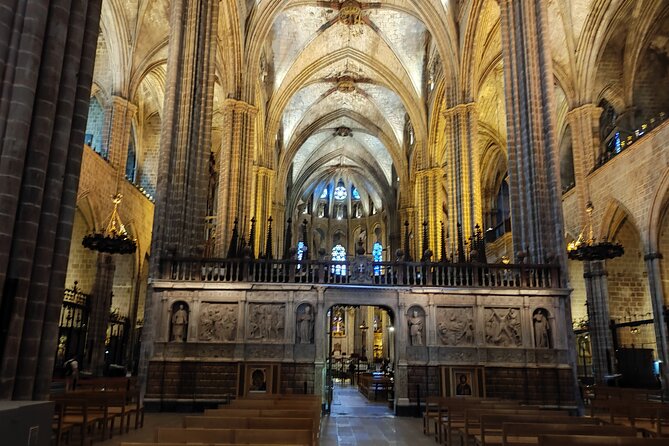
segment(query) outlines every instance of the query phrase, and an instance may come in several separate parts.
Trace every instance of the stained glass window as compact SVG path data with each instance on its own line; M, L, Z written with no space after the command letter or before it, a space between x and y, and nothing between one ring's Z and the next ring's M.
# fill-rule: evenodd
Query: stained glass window
M359 193L356 187L354 185L352 188L352 198L356 200L360 200L361 198Z
M374 262L381 262L383 261L382 254L382 250L383 250L382 246L380 242L375 242L373 246L373 248L372 253ZM379 266L374 266L374 275L378 275L377 276L381 274L381 267Z
M342 245L338 244L332 248L331 259L335 262L342 262L346 261L346 249ZM346 275L346 265L336 265L332 267L332 272L337 275Z
M299 241L297 247L297 259L298 261L302 261L304 253L304 248L305 246L303 241ZM301 268L301 264L297 264L297 269L299 269Z
M328 191L327 187L325 188L324 188L320 196L321 199L326 199L328 196Z
M343 186L337 186L334 191L333 195L336 200L344 200L347 196L347 192L345 187Z

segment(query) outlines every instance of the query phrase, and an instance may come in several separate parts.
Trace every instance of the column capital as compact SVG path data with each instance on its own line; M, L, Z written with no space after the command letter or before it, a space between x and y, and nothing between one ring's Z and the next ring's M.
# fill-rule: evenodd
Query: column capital
M568 122L571 124L574 120L582 119L584 117L588 117L593 120L599 119L603 110L602 108L594 104L584 104L571 109L566 114Z
M663 259L663 255L661 253L657 252L652 252L645 254L644 259L646 261L650 261L658 259Z
M255 106L244 101L239 100L232 98L228 98L223 101L223 106L225 110L231 110L239 112L245 112L251 114L255 116L258 112L258 108Z
M110 105L115 108L125 107L127 111L129 116L134 116L138 109L138 106L133 103L129 100L121 96L117 96L113 95L111 98Z
M476 110L476 102L471 102L467 103L458 104L452 107L444 109L442 112L442 115L447 118L449 118L453 116L458 115L469 113L474 113Z

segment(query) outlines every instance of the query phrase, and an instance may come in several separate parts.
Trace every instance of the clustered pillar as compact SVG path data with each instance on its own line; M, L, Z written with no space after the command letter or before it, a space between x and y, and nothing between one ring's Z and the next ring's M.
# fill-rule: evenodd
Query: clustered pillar
M219 256L224 256L227 251L227 246L236 217L241 222L248 222L253 216L252 198L253 194L253 158L255 143L257 108L245 102L233 99L227 99L223 105L224 117L224 126L227 130L220 151L220 162L217 215L217 232L216 251Z
M159 165L154 218L150 273L152 277L158 277L162 259L173 257L201 255L204 251L208 192L209 166L212 151L211 140L219 2L203 0L175 0L170 3L170 34ZM156 320L159 320L159 302L155 302L153 288L149 285L144 318L143 336L138 373L142 384L146 382L148 362L152 355Z
M467 239L472 236L476 224L482 224L482 211L480 177L479 154L476 136L478 132L477 125L477 111L474 103L465 103L445 110L444 115L446 126L446 134L450 136L446 146L447 160L448 194L450 214L448 224L451 234L455 233L458 223L462 225L463 237ZM456 237L451 237L452 245L450 250L456 250Z
M0 399L47 399L53 369L60 311L69 252L95 55L101 0L36 0L4 2L0 7L0 166L0 308Z
M543 263L556 256L562 257L562 266L565 266L563 239L561 202L558 189L559 182L553 117L555 108L553 99L554 75L547 39L547 16L545 2L538 0L499 0L500 7L503 61L504 66L509 170L513 241L515 255L526 251L526 256L531 263Z

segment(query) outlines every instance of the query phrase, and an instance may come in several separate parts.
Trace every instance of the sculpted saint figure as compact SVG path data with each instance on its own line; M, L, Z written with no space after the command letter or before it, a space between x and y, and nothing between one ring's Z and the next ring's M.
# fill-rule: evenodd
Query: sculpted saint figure
M419 314L417 310L413 310L412 317L409 318L409 328L411 341L411 345L418 346L422 345L423 318Z
M298 320L298 326L299 344L310 344L312 341L311 327L312 327L313 316L311 312L311 305L306 305L302 314L299 315Z
M549 333L549 322L545 315L543 310L538 310L535 314L533 318L534 322L535 342L537 348L550 348Z
M184 305L180 304L178 310L173 314L172 319L172 341L181 342L185 341L185 329L188 323L188 312L184 309Z

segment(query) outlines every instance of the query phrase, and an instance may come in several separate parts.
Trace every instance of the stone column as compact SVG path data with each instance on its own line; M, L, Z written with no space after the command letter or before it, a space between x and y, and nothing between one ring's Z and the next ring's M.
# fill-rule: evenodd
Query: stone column
M220 151L220 164L217 215L217 232L216 251L218 256L224 256L227 252L235 218L238 218L243 227L253 216L253 161L255 146L255 141L257 108L245 102L232 99L226 99L223 105L224 119L224 128L229 129L223 137L223 141Z
M395 402L396 406L395 410L398 411L397 406L404 406L408 407L410 403L408 396L408 365L406 352L406 348L409 344L407 313L408 309L405 300L404 292L398 292L397 303L398 301L397 322L397 328L395 332L396 365L395 380ZM425 324L427 326L427 314Z
M83 146L83 139L92 79L101 0L36 0L28 2L5 2L0 8L0 70L3 74L0 83L0 333L0 399L40 400L48 398L57 341L58 323L67 266Z
M662 277L660 265L660 260L664 257L659 253L650 253L645 255L646 266L648 274L649 287L651 295L658 359L662 361L661 372L662 383L665 394L669 391L669 340L667 330L667 322L664 317L664 292L662 284Z
M265 251L267 236L267 221L270 216L273 216L274 201L276 182L276 172L272 169L265 167L259 167L256 174L255 212L253 213L257 220L256 232L257 236L255 253L262 253L267 254ZM272 257L277 259L276 229L273 221L273 237L272 244L274 252ZM227 241L229 244L229 237Z
M94 376L102 376L105 363L105 343L107 327L109 319L112 297L113 281L115 269L115 261L112 255L102 253L98 255L96 276L91 298L89 320L87 336L87 351L88 361L84 361L84 368L93 373Z
M128 151L128 147L130 142L132 123L138 108L126 99L118 96L112 96L111 101L106 111L103 147L106 147L107 158L111 165L119 171L121 176L125 176Z
M473 235L474 228L477 223L483 227L482 212L479 153L477 141L477 112L475 102L457 105L444 111L444 116L446 125L447 149L448 202L449 218L448 224L451 235L455 234L457 223L462 224L463 237L466 239ZM452 249L456 249L456 238L451 236Z
M211 154L211 133L216 57L219 2L203 0L172 0L170 4L170 35L168 48L167 77L162 124L157 186L152 239L150 277L158 278L162 260L169 257L199 255L204 254L209 172L209 162ZM158 333L153 314L153 287L149 285L147 296L139 371L140 387L145 388L149 360L153 352L153 337Z
M614 372L612 367L614 351L612 337L609 327L610 319L608 303L608 293L607 274L603 261L595 261L591 262L584 262L584 276L585 280L591 345L593 368L593 374L596 384L605 383L605 376Z
M416 259L419 260L423 255L423 231L422 222L428 221L429 248L433 253L432 261L438 260L440 242L440 222L444 219L443 206L445 199L441 185L441 179L445 173L442 169L437 167L416 172L416 180L415 203L419 206L417 210L417 219L420 224L414 232L415 236L419 238L417 245L420 248L416 254Z
M542 263L552 256L562 257L561 264L565 265L563 235L562 213L559 186L559 175L555 139L554 76L548 42L546 3L540 0L498 0L500 6L507 123L508 158L513 240L515 253L527 250L529 262Z
M595 161L598 154L600 145L599 138L599 118L603 109L592 104L587 104L572 110L567 113L567 120L571 128L573 160L575 181L575 187L577 192L578 202L578 212L580 223L580 227L584 227L587 223L586 204L590 199L587 179L587 175L593 170Z

